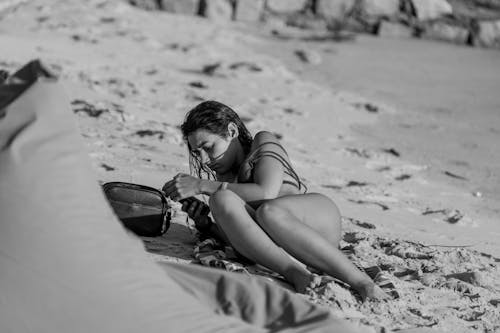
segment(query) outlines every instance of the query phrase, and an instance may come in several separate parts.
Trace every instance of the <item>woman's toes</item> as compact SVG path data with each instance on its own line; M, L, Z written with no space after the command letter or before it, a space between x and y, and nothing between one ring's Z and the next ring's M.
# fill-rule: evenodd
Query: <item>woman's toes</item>
M307 287L307 291L314 291L319 289L323 287L336 280L330 276L324 275L311 274L311 278L308 286Z
M370 281L358 287L357 290L360 295L363 302L367 300L367 299L372 300L380 301L381 300L385 300L390 298L390 296L374 283Z
M308 272L301 271L294 274L291 280L292 284L294 285L295 289L298 293L305 293L312 288L317 284L320 283L319 277L315 274Z

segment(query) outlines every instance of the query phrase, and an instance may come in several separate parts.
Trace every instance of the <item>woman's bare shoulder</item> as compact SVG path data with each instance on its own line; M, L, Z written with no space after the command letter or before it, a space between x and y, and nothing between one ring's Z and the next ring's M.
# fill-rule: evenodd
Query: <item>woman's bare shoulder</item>
M273 147L274 146L280 147L283 151L284 149L280 143L279 140L276 135L271 132L267 131L259 131L254 137L252 148L252 150L259 149L257 148L265 149L269 149L274 150Z
M262 153L268 151L274 152L283 155L283 152L287 156L288 154L285 149L281 144L279 140L276 135L271 132L267 131L261 131L255 134L252 146L251 152Z

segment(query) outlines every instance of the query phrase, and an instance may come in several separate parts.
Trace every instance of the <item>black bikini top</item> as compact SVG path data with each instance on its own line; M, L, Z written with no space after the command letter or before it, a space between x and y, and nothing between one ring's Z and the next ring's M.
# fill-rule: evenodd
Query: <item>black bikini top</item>
M246 157L245 161L242 166L248 163L249 168L246 172L245 179L253 179L253 172L254 168L258 161L264 157L270 157L275 159L281 163L284 168L284 173L291 179L284 179L283 182L285 184L289 184L295 187L299 190L307 191L305 184L301 181L299 177L285 157L278 153L273 151L263 151L262 147L265 145L272 144L278 146L282 150L284 154L288 157L287 153L283 146L278 143L274 142L265 142L260 145ZM241 177L238 177L239 182Z

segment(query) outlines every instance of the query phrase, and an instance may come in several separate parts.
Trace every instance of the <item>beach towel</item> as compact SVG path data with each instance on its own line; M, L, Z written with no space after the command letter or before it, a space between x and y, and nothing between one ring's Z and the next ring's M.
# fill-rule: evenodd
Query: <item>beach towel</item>
M227 271L247 274L251 273L269 277L276 279L284 279L280 275L252 262L246 262L242 260L241 256L238 256L232 247L222 243L214 238L206 238L197 243L192 250L195 258L201 265L221 269ZM381 288L394 299L399 298L399 294L389 275L378 266L370 266L364 267L361 263L360 259L348 248L341 250L353 263L358 269L364 272ZM344 287L349 288L347 284L335 278L331 278L330 281L333 281ZM323 273L310 267L310 269L320 275Z
M29 73L27 77L16 74L0 86L0 156L0 332L112 332L163 332L358 332L362 330L335 317L327 309L308 302L299 296L257 279L192 265L156 264L148 257L140 240L126 231L113 213L92 170L82 139L77 131L64 86L51 77L41 64L36 61L24 67L21 73Z

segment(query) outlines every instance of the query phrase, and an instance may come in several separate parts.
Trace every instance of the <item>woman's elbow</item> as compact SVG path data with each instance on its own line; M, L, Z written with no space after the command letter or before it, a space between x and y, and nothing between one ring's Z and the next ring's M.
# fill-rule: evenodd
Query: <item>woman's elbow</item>
M262 199L264 200L268 200L273 199L278 197L279 191L280 190L270 189L265 189L265 187L262 191Z

